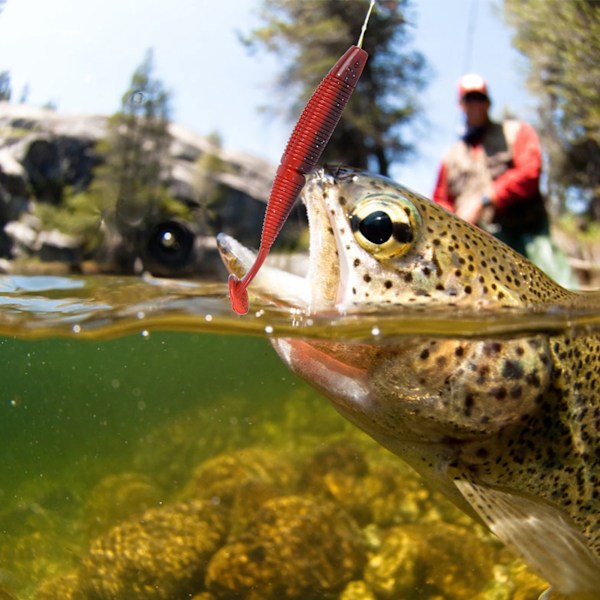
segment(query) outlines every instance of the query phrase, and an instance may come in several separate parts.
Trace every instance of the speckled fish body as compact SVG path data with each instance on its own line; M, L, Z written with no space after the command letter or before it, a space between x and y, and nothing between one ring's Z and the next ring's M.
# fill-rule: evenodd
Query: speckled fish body
M433 486L441 490L467 512L485 523L499 538L512 547L559 592L575 598L596 598L600 587L600 449L597 444L600 421L600 333L535 333L499 339L408 338L380 344L302 339L277 339L273 344L287 366L329 397L342 414L413 466ZM348 312L398 306L444 307L449 310L499 311L547 306L600 308L600 294L578 294L561 288L525 259L489 235L454 217L438 206L384 178L344 169L332 174L322 170L313 176L302 195L309 215L310 257L307 277L299 283L286 282L287 303L294 287L298 307L307 312ZM243 271L252 260L233 239L220 237L221 253L230 270ZM267 273L257 283L275 302L283 296L279 276Z

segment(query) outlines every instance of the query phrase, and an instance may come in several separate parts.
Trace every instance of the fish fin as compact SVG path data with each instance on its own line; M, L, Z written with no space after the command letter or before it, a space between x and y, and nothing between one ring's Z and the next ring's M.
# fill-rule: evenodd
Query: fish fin
M584 537L561 509L535 497L490 487L470 474L462 473L454 479L455 485L493 533L502 541L517 550L534 571L551 583L554 589L564 594L584 598L600 589L600 562L588 546Z

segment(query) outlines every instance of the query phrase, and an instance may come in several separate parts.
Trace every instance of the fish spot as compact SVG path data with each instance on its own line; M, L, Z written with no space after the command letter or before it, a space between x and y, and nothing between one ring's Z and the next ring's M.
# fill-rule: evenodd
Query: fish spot
M521 364L517 361L506 359L503 364L502 373L502 377L512 380L518 380L523 378L524 372Z
M504 400L507 396L507 391L505 387L495 387L497 388L492 388L490 391L490 395L496 399L499 400Z
M516 400L522 397L522 387L519 385L515 385L510 391L510 396L511 398Z
M487 356L493 355L499 353L502 349L502 344L498 342L489 342L484 345L484 354Z
M536 388L540 388L541 386L541 382L539 377L535 371L531 372L525 376L525 380L529 386Z

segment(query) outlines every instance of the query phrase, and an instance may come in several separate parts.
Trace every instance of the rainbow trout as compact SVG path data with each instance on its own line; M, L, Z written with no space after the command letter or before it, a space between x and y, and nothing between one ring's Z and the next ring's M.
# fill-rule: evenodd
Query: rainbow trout
M560 334L537 332L496 339L397 338L387 343L287 338L272 341L284 363L328 397L343 415L414 467L424 478L521 554L527 563L561 593L576 598L597 598L600 588L600 448L597 443L600 420L600 333L577 334L563 330ZM516 309L555 306L566 308L600 307L600 295L570 292L557 285L532 264L493 237L455 217L433 203L384 178L342 168L333 173L322 170L315 173L302 194L309 216L310 256L306 278L266 271L255 280L258 288L274 302L292 303L307 313L347 313L412 306L428 309L504 312ZM240 276L251 265L255 255L227 236L219 236L220 251L229 270Z

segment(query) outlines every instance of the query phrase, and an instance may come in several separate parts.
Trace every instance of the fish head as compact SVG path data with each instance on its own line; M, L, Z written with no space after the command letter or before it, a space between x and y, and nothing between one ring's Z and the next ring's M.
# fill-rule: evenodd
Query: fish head
M348 168L318 169L309 179L302 193L309 221L309 265L306 277L291 289L302 289L289 303L309 313L328 311L343 313L384 308L393 305L473 309L513 307L539 303L556 296L558 286L521 256L485 232L457 218L426 198L407 189L387 178ZM249 267L240 255L251 256L227 236L219 236L222 258L232 273L242 273ZM277 303L285 303L285 294L267 273L255 286L259 294Z
M302 193L309 221L309 258L306 276L297 277L264 268L255 281L259 294L278 304L290 305L309 314L346 314L395 310L412 306L419 310L505 310L541 300L561 288L519 255L493 237L448 213L436 204L384 177L347 168L320 169L311 176ZM468 343L458 340L406 339L392 345L286 338L272 341L286 365L330 397L339 410L386 445L404 453L407 441L430 444L455 439L472 439L490 435L530 410L537 395L536 386L546 383L549 373L546 343L541 338L506 344L482 341ZM218 237L222 256L230 271L240 276L252 263L254 255L226 236ZM490 393L506 401L489 402Z

